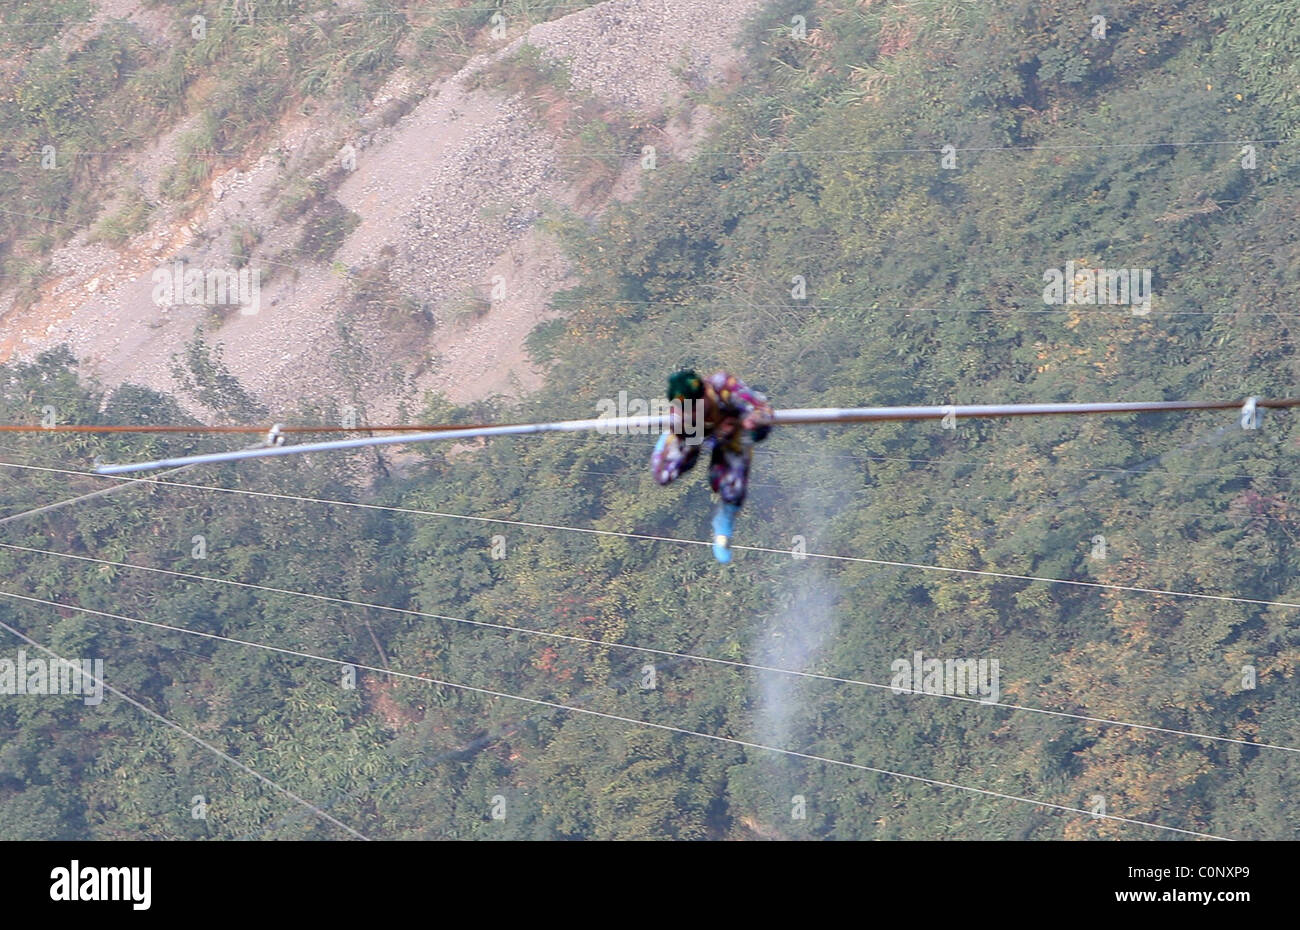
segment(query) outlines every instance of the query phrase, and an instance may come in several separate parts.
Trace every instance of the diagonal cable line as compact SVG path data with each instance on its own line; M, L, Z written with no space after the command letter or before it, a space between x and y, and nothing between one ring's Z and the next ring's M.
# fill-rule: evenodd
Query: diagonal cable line
M1300 753L1300 748L1232 737L1214 735L1003 702L990 701L974 697L906 690L898 691L890 685L864 680L764 665L613 641L596 639L501 623L453 616L259 584L13 544L0 543L0 549L52 556L89 563L143 571L190 580L214 583L281 595L287 595L363 609L370 609L534 636L607 649L617 649L768 673L781 674L821 681L959 701L991 707L1046 715L1106 725L1296 753Z
M77 666L8 624L0 620L0 627L42 652L75 669L82 675L168 727L178 732L195 743L252 776L275 791L288 797L320 817L339 827L356 838L364 840L368 838L315 805L235 759L215 746L121 691ZM0 591L0 596L15 596ZM44 602L51 605L55 602Z
M157 486L219 492L306 503L313 503L411 515L436 517L519 527L697 546L711 546L711 541L649 534L552 524L340 500L143 478L127 478L73 470L0 461L0 466L129 481L149 481ZM1228 595L1187 592L1170 589L1056 578L1044 576L944 566L825 553L803 552L805 557L889 567L1025 581L1221 602L1293 609L1300 609L1300 603ZM791 550L735 544L732 549L790 556Z
M113 487L109 487L71 498L36 507L28 510L0 518L0 525L8 524L30 516L48 512L90 500L105 497L130 487L129 483ZM182 466L168 470L165 474L172 475L188 470L191 466ZM259 443L247 448L261 448L266 443Z
M897 779L957 790L1072 813L1206 839L1232 840L1228 837L1091 811L971 786L866 765L670 725L505 692L362 664L292 649L205 632L5 591L0 591L0 597L102 617L296 657L329 663L478 694L520 702L683 735L696 737L750 749L776 753L791 757L854 769Z

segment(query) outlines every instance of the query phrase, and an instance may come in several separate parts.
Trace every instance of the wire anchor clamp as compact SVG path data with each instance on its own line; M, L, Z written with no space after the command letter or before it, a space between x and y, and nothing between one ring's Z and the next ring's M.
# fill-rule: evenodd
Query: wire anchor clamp
M1242 429L1249 430L1257 429L1259 425L1259 412L1257 404L1259 398L1256 396L1251 396L1246 399L1241 410L1240 423Z

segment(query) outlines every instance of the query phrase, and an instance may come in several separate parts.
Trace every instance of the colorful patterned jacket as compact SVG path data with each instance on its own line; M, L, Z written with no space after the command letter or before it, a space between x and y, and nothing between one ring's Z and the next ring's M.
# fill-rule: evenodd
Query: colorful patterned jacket
M756 414L759 421L769 419L774 411L765 396L753 390L733 375L721 370L704 379L706 391L710 393L724 415L733 415L742 420L752 414Z
M719 371L703 379L706 392L722 417L733 417L741 421L752 415L762 424L772 416L773 409L764 395L752 389L733 375L724 371ZM757 442L765 438L769 430L768 425L761 425L757 428L749 431L737 430L734 438L737 443L746 434L750 442ZM707 420L703 425L704 434L711 434L717 424ZM679 420L672 431L680 436L686 431L684 426ZM692 414L687 413L688 420Z

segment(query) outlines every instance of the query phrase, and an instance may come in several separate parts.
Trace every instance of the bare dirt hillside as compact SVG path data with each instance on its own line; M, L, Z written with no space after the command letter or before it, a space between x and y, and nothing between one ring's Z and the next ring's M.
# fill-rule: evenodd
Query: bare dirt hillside
M54 254L52 277L36 305L18 310L8 298L0 307L0 358L26 358L65 342L82 362L82 371L107 386L130 382L173 392L172 361L203 323L234 375L276 414L293 412L303 399L359 405L375 420L416 412L427 390L461 403L500 393L517 396L535 386L539 376L524 351L524 338L548 313L548 300L566 281L567 263L538 224L548 205L563 205L591 214L636 190L642 169L638 158L616 160L621 174L595 198L573 167L572 108L594 106L648 128L662 158L688 156L708 119L686 99L689 92L725 80L737 30L758 0L613 0L511 36L433 88L418 87L400 70L373 100L361 132L344 131L322 116L296 114L279 125L274 142L213 179L200 202L158 210L149 229L118 249L91 243L83 232ZM154 273L184 260L187 268L226 268L239 241L261 278L258 313L185 305L159 306ZM286 193L305 179L332 176L334 208L355 213L355 223L327 257L312 258L302 232L313 217L285 209ZM157 197L158 177L174 155L182 125L164 135L128 168L149 197ZM565 85L519 89L501 76L530 46L541 51L541 66L558 65ZM413 100L420 101L395 122L387 115ZM115 205L109 190L104 211Z

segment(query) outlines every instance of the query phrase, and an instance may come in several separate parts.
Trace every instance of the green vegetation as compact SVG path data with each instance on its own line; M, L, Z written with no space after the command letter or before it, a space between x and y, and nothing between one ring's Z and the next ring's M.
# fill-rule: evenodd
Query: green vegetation
M296 247L299 254L311 261L328 261L360 222L360 217L331 197L314 207L306 219Z
M445 313L445 319L451 326L465 326L482 318L490 312L492 304L489 298L478 295L468 295L451 301Z
M534 361L544 364L548 363L554 359L565 338L567 325L563 319L552 319L539 324L529 333L525 344L530 356Z
M73 606L0 602L0 618L69 656L105 656L109 681L374 838L1169 838L1168 834L520 702L363 671L350 691L339 667L79 613L78 606L1083 809L1101 796L1110 815L1240 838L1295 838L1300 773L1287 752L589 645L592 639L889 684L893 661L913 656L998 658L1003 702L1285 746L1300 745L1300 628L1294 608L1143 593L1133 587L1297 603L1300 525L1290 503L1300 419L1280 412L1246 432L1227 414L778 430L760 449L739 543L855 558L852 562L744 551L722 572L699 546L538 528L539 524L701 540L708 530L704 475L658 489L645 468L653 436L516 438L468 448L426 447L400 467L378 468L373 454L264 462L194 474L190 482L294 496L292 500L176 488L143 489L6 526L3 542L416 611L378 610L0 548L6 590ZM1105 39L1091 36L1092 4L817 4L779 0L747 29L748 66L701 157L686 165L663 158L640 196L591 224L555 219L580 275L529 343L549 363L546 387L517 409L429 402L430 421L593 417L602 398L655 395L673 366L725 367L766 388L779 406L1295 395L1298 355L1288 321L1300 267L1300 179L1290 146L1263 142L1262 126L1293 139L1289 72L1246 62L1246 37L1269 35L1267 3L1229 11L1194 1L1112 3ZM94 710L70 699L0 701L0 834L15 837L335 837L337 832L113 698ZM52 355L0 378L3 420L35 422L48 404L67 422L178 415L168 399L78 385L66 356ZM1043 272L1067 263L1154 270L1154 309L1043 305ZM40 436L10 439L5 460L55 465L184 451L192 440ZM263 414L201 343L182 361L189 392L229 421L254 422ZM5 468L4 514L101 486L60 474ZM1298 35L1290 23L1256 54L1281 56ZM377 502L401 513L308 503L309 497ZM1063 578L1129 588L1048 585L1013 576ZM964 575L899 567L900 562L1002 574ZM552 640L448 618L558 633ZM790 36L794 14L808 15L809 41ZM1258 138L1256 168L1242 168L1242 145ZM206 536L207 560L189 558L194 535ZM189 816L196 794L210 803L206 821ZM807 300L791 297L794 276L807 280Z
M17 75L0 94L0 133L5 137L0 169L0 261L11 276L94 219L103 203L99 192L107 176L120 180L125 157L191 116L195 125L181 135L175 159L163 169L160 192L170 200L185 202L202 194L206 182L267 136L284 115L327 108L338 120L355 122L385 79L401 64L426 81L459 65L473 45L489 42L494 10L477 3L460 10L435 1L422 8L389 0L372 0L343 8L331 0L263 0L255 4L194 0L155 3L153 10L169 23L164 35L147 34L131 21L112 19L98 29L88 25L95 6L87 0L56 0L40 4L3 0L0 4L0 46ZM581 4L517 2L500 8L511 28L567 13ZM410 101L390 105L382 119L395 119ZM404 39L419 36L404 56L398 50ZM452 34L439 32L450 19L461 24Z
M92 231L91 237L92 241L100 241L112 246L121 246L134 236L142 232L147 228L150 206L139 191L132 191L124 199L121 205L116 211L100 220Z
M361 271L352 281L353 310L372 318L377 325L387 329L391 327L400 328L403 320L418 321L427 326L433 325L433 316L427 306L403 291L397 283L393 281L389 261L383 260Z
M260 232L243 224L236 224L231 231L231 261L235 269L244 268L249 262L254 249L261 242L262 236Z

